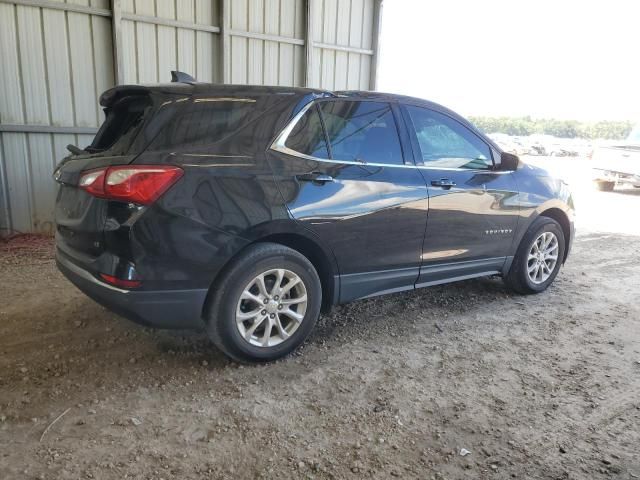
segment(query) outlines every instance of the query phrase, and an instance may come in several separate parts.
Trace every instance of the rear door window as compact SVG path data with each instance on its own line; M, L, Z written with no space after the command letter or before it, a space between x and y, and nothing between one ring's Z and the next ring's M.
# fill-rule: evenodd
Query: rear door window
M384 102L339 100L337 101L324 101L319 103L333 159L347 161L363 161L369 163L378 163L392 165L404 164L397 128L390 104Z

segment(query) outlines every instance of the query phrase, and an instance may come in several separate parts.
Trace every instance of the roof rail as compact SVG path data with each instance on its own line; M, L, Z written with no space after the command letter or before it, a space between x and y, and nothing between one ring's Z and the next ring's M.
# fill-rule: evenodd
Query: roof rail
M175 70L177 71L171 71L171 82L174 83L183 83L192 84L196 83L196 80L190 75L186 73L179 71Z

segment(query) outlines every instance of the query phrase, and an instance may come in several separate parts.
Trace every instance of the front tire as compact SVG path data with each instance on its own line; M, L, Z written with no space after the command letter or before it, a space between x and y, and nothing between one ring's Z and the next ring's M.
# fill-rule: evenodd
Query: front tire
M237 361L258 363L272 361L287 355L303 343L310 333L318 318L322 301L321 285L317 272L309 260L297 251L276 243L260 243L250 246L227 268L215 285L206 315L207 331L213 343L228 356Z
M558 273L564 258L565 246L565 239L563 231L558 222L548 217L538 217L531 225L522 239L508 273L505 278L505 283L514 290L522 294L530 294L539 293L547 289L554 280Z

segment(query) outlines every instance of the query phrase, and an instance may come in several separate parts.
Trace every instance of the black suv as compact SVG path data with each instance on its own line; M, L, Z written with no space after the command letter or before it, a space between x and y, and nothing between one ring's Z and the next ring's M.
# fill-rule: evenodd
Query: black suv
M56 206L56 255L59 269L83 292L110 309L145 325L167 328L205 328L215 344L230 357L243 361L269 361L290 353L309 335L320 313L334 305L366 297L488 275L501 275L512 288L521 293L539 293L549 286L567 257L574 234L572 198L566 184L506 153L464 119L444 107L421 99L371 92L330 92L313 89L178 83L150 86L117 86L100 96L106 118L91 145L83 149L70 145L71 155L63 160L53 175L60 185Z

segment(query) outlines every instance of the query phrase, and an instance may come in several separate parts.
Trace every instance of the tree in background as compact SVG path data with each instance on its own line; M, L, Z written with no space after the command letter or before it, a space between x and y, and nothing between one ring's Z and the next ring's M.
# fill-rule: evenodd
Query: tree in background
M482 131L486 133L502 133L517 136L525 136L535 134L545 134L563 138L574 138L619 140L627 138L634 124L629 121L615 121L581 122L573 120L539 119L533 119L528 116L524 117L470 117L471 121Z

